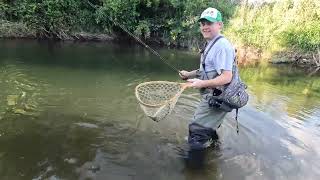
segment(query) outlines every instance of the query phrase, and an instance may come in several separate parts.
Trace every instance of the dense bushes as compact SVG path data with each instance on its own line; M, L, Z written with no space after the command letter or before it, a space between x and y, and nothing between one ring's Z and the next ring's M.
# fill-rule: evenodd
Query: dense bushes
M1 9L0 19L6 20L12 22L22 22L26 24L30 30L35 31L38 36L54 37L63 39L65 35L75 32L81 31L99 33L115 33L119 32L119 28L115 26L110 20L113 20L123 25L131 31L144 38L159 39L167 43L179 44L199 38L197 19L199 15L206 7L211 6L216 7L222 11L226 20L232 16L234 5L231 0L221 0L217 1L207 0L186 0L184 1L176 0L85 0L4 0L0 4L0 11Z
M275 1L274 3L251 6L248 4L244 3L238 8L227 29L227 34L240 44L259 48L265 51L270 51L272 52L281 50L285 50L289 48L302 50L306 52L314 51L320 47L320 5L319 0L284 0L282 1Z
M24 23L18 22L14 22L14 23L3 20L0 19L0 37L8 37L6 38L14 37L18 37L16 38L22 37L20 38L29 37L35 37L35 33L29 29L27 27Z
M93 12L89 6L85 2L87 1L69 0L4 0L0 6L1 10L3 11L2 18L12 22L22 22L26 24L30 30L36 31L37 36L43 37L41 36L62 38L72 31L81 30L92 30L88 27L90 24L94 24L94 19Z
M248 4L248 0L243 0L241 4L236 4L237 0L128 0L2 0L0 3L0 36L4 36L5 29L16 29L10 31L10 35L23 29L28 34L34 34L39 37L47 37L64 39L69 35L77 32L114 34L118 37L127 35L120 30L112 21L117 22L136 34L145 39L160 41L169 44L186 46L193 45L200 39L200 35L197 21L201 12L208 6L214 6L222 12L225 23L225 33L234 42L242 46L251 46L266 51L274 52L289 49L287 48L299 49L307 52L314 51L320 47L320 5L319 0L291 0L275 1L272 3Z

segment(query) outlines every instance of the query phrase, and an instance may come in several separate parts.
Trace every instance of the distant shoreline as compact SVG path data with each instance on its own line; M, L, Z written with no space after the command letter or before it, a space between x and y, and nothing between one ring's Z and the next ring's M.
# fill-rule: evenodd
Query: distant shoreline
M250 64L254 64L266 62L274 64L294 64L299 66L320 68L320 52L309 53L305 53L296 51L290 51L280 52L276 54L272 55L266 53L256 48L252 47L246 47L238 44L237 51L238 63L245 65ZM66 35L62 38L37 37L36 35L29 33L25 33L14 35L6 36L0 33L0 39L15 40L15 39L38 40L50 40L64 42L123 42L130 41L130 43L135 43L140 44L129 37L118 37L114 35L94 33L79 32L77 33L73 33L70 35ZM179 49L192 49L192 51L196 51L194 47L183 46L185 47L164 44L160 39L153 39L146 42L147 44L158 47L169 47Z

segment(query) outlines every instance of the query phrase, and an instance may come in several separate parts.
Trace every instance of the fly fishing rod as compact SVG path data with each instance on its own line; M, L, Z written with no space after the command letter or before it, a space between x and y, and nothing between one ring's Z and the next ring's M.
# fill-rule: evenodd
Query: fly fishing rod
M109 17L109 20L113 22L116 26L120 27L121 29L127 33L137 41L143 45L144 47L151 51L154 55L158 56L163 63L167 64L170 68L179 73L181 72L175 67L169 63L168 63L166 59L165 59L156 51L149 46L136 36L132 33L129 31L124 27L115 21L112 21Z
M150 51L155 55L159 57L161 61L167 65L172 69L177 72L181 75L180 71L174 66L172 64L168 63L168 61L161 56L158 52L153 49L145 43L139 38L132 33L123 26L115 21L109 17L108 18L109 20L117 26L119 27L128 34ZM92 2L87 1L90 6L96 9L97 9L97 7L91 3Z

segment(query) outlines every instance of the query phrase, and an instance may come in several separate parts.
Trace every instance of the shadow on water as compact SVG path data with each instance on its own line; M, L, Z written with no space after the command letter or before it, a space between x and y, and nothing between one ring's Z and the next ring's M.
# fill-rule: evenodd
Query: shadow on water
M199 101L198 91L188 89L180 98L173 112L166 120L156 123L145 117L138 105L133 92L136 85L142 82L153 80L163 80L178 81L177 74L164 65L154 56L140 47L136 47L105 43L51 43L31 41L0 41L0 179L8 180L33 179L131 179L176 179L198 180L211 179L315 179L320 175L320 132L320 108L320 78L318 74L307 76L303 70L286 66L256 66L241 68L241 76L249 86L250 100L249 105L240 110L239 118L240 128L239 135L235 129L234 112L229 113L219 131L220 145L202 152L189 152L186 146L187 126ZM197 56L187 52L164 49L158 49L160 53L167 58L169 62L182 69L192 69L198 67Z

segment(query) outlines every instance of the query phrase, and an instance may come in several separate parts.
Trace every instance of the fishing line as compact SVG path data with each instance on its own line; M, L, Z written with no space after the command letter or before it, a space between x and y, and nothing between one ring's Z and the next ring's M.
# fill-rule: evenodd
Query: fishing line
M174 66L172 64L168 63L168 61L161 56L158 52L153 49L145 43L139 38L132 33L123 26L115 21L114 21L109 17L107 18L117 26L121 28L121 29L127 33L137 41L140 43L146 48L150 51L155 55L159 57L161 61L167 65L172 69L175 71L176 71L180 74L181 74L179 70ZM96 9L97 9L97 7L91 3L92 2L87 1L90 6Z

